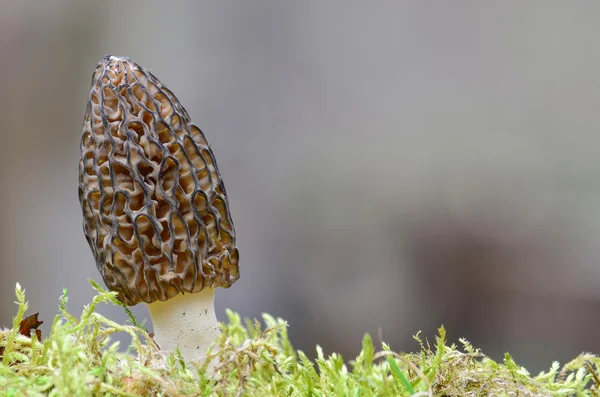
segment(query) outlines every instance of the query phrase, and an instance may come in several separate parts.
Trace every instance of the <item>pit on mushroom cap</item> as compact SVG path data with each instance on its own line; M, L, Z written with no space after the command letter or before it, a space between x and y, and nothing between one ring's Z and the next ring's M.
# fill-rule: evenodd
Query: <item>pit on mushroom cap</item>
M197 326L189 325L193 335L185 344L191 344L216 337L216 318L214 311L214 287L228 288L239 278L238 251L225 188L213 153L202 131L192 123L186 111L172 92L152 74L126 57L106 56L98 65L94 73L84 120L79 169L79 197L84 217L84 232L104 281L109 289L118 293L118 299L130 306L144 301L148 305L155 328L155 339L163 349L170 350L177 344L170 329L179 325L171 315L186 310L186 321L196 317ZM196 353L186 353L182 347L183 356L197 357Z

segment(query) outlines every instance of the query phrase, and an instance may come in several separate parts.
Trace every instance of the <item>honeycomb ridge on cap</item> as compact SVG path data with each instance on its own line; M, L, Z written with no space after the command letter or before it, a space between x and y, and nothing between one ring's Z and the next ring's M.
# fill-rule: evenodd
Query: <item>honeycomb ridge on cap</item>
M110 290L118 292L118 299L128 305L166 300L182 292L195 293L205 288L230 287L239 277L239 256L225 188L213 153L202 131L192 123L186 111L172 92L152 74L128 58L107 56L98 65L93 75L85 116L80 148L79 181L79 197L84 217L84 232L104 281Z

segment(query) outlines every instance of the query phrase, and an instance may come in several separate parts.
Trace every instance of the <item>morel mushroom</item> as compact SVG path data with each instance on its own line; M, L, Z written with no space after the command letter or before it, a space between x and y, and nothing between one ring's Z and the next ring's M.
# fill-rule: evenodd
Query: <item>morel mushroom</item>
M84 218L84 232L104 281L109 289L118 293L118 299L129 306L146 302L153 322L156 341L161 349L169 351L178 345L186 361L200 359L219 333L214 309L215 287L229 288L239 277L238 261L239 256L225 188L212 151L202 131L194 125L174 94L151 73L126 57L106 56L98 65L93 75L82 135L79 174L79 196Z

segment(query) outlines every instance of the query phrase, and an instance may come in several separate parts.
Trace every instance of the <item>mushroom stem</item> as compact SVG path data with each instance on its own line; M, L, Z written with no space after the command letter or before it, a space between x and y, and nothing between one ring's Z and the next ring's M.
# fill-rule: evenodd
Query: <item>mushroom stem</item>
M152 319L154 331L154 339L162 351L171 352L178 346L185 362L199 361L206 357L208 350L219 334L219 329L214 309L214 298L215 290L211 288L205 288L197 293L181 293L165 301L156 301L147 305Z

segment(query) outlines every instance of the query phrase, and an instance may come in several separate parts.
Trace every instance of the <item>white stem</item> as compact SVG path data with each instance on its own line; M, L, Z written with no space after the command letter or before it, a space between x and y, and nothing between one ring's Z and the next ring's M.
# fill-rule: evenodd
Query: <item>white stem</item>
M178 346L186 362L198 361L204 358L208 350L219 334L219 329L214 309L214 296L215 290L211 288L206 288L198 293L190 293L180 294L166 301L157 301L147 305L152 319L154 331L154 339L162 351L171 352Z

